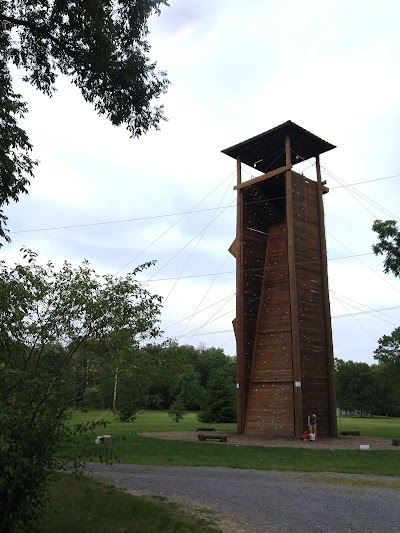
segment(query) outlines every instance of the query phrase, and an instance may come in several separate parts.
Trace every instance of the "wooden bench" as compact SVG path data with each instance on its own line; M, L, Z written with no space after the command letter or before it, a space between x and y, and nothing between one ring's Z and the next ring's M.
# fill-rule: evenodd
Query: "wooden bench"
M198 436L199 441L213 440L217 440L220 442L227 442L227 435L215 434L205 434L199 433Z
M207 427L200 427L195 430L198 432L211 432L215 431L215 428Z
M342 431L338 434L341 436L360 436L360 432L358 431Z
M396 446L400 446L400 438L395 438L392 440L392 444Z

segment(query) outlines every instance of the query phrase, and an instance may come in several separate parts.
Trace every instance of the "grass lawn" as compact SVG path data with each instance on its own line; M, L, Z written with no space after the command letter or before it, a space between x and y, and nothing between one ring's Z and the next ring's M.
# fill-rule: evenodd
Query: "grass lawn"
M184 431L193 431L200 427L214 427L218 430L223 431L236 431L236 424L205 424L198 421L197 417L197 413L192 412L186 413L183 419L178 423L172 420L167 411L153 411L147 410L138 415L134 422L121 422L115 418L111 411L107 412L101 411L77 412L74 416L73 421L77 423L82 423L100 419L107 422L107 431L117 434L159 432Z
M198 421L196 413L191 412L186 414L184 418L178 423L173 421L166 411L143 411L134 422L123 423L115 419L113 412L95 411L90 411L85 413L78 412L74 416L74 422L89 422L97 419L101 419L107 422L107 432L117 435L136 434L154 432L185 431L194 431L197 427L208 426L215 427L217 431L236 431L236 424L205 424ZM338 417L338 431L359 431L362 436L372 436L392 438L400 438L400 418L363 418L344 416Z
M364 418L344 416L340 416L338 419L338 431L359 431L362 436L375 436L393 438L400 438L400 418L380 418L376 417L372 418Z
M271 448L252 446L236 446L220 444L209 442L205 443L178 441L171 441L135 436L115 443L115 451L121 462L141 464L173 466L207 466L265 470L319 472L335 472L360 473L382 475L395 475L400 476L400 454L399 450L390 451L380 450L364 453L357 450L346 450L283 448Z
M109 533L119 532L132 533L215 533L220 531L215 525L212 515L208 509L201 509L189 512L176 504L143 497L134 496L89 478L82 476L78 477L65 474L51 483L50 490L52 497L38 528L41 533L96 533L101 531Z
M104 431L112 435L115 453L121 462L152 465L199 466L231 467L248 469L317 472L334 472L357 473L400 476L400 451L396 448L392 451L374 450L369 453L363 453L358 450L313 449L309 450L293 448L270 448L251 446L234 446L209 442L205 443L161 440L140 436L141 432L176 431L192 431L201 425L194 413L188 413L180 423L174 422L166 412L148 411L140 415L134 423L123 423L115 421L111 413L105 416L110 422ZM384 432L389 436L400 436L400 419L346 419L346 429L357 429L365 436L379 436ZM74 420L82 422L98 418L102 413L93 411L76 415ZM218 430L235 430L235 424L212 424Z

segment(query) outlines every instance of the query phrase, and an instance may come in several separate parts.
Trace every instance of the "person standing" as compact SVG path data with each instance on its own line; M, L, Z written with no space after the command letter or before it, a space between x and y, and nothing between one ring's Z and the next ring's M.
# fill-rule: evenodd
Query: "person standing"
M310 434L314 434L316 436L313 438L317 439L317 418L316 414L312 413L310 413L310 415L308 417L308 426L309 432Z

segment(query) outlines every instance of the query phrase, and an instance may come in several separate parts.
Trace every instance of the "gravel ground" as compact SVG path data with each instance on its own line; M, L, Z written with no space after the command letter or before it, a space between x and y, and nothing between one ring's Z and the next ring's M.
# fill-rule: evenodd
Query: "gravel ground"
M400 446L393 446L391 438L371 437L353 437L349 436L334 438L324 438L314 442L285 438L264 438L240 436L233 433L225 432L228 436L228 445L246 445L270 447L287 447L310 448L316 449L318 448L341 449L359 449L360 445L369 445L371 450L381 449L400 450ZM197 432L165 432L163 433L143 433L142 436L170 440L182 440L198 442Z
M120 464L108 466L92 462L88 467L93 475L132 493L181 502L193 511L193 506L208 507L215 509L220 520L219 525L226 533L294 533L304 531L324 533L375 533L400 531L400 490L384 488L382 484L387 478L338 474L312 474L200 467L163 467ZM377 488L341 484L341 479L373 479ZM323 482L330 477L336 477L336 484L331 484Z

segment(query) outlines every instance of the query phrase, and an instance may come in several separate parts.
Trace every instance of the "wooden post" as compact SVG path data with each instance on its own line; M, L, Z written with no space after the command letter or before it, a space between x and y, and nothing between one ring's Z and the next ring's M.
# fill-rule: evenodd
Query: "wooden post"
M332 437L337 437L336 397L335 376L332 333L330 309L329 288L328 283L327 256L325 232L323 199L322 198L323 191L322 187L319 154L316 157L316 166L318 190L318 204L321 254L322 258L321 263L321 267L323 294L324 313L326 337L326 348L328 372L328 390L329 412L329 432Z
M244 334L243 329L244 323L243 292L243 278L244 274L243 257L243 190L237 188L237 211L236 234L236 329L236 336L237 392L237 434L243 434L245 430L245 419L246 413L245 404L244 373ZM237 187L241 184L242 180L241 169L241 162L238 156L237 161Z
M295 257L294 228L293 209L293 193L292 174L290 169L285 174L286 204L286 211L288 247L289 290L290 296L291 329L292 347L292 358L294 397L294 430L296 438L301 439L303 432L303 409L302 394L301 375L300 352L299 315L298 308L297 287ZM291 166L291 151L290 138L287 134L285 142L286 165Z

